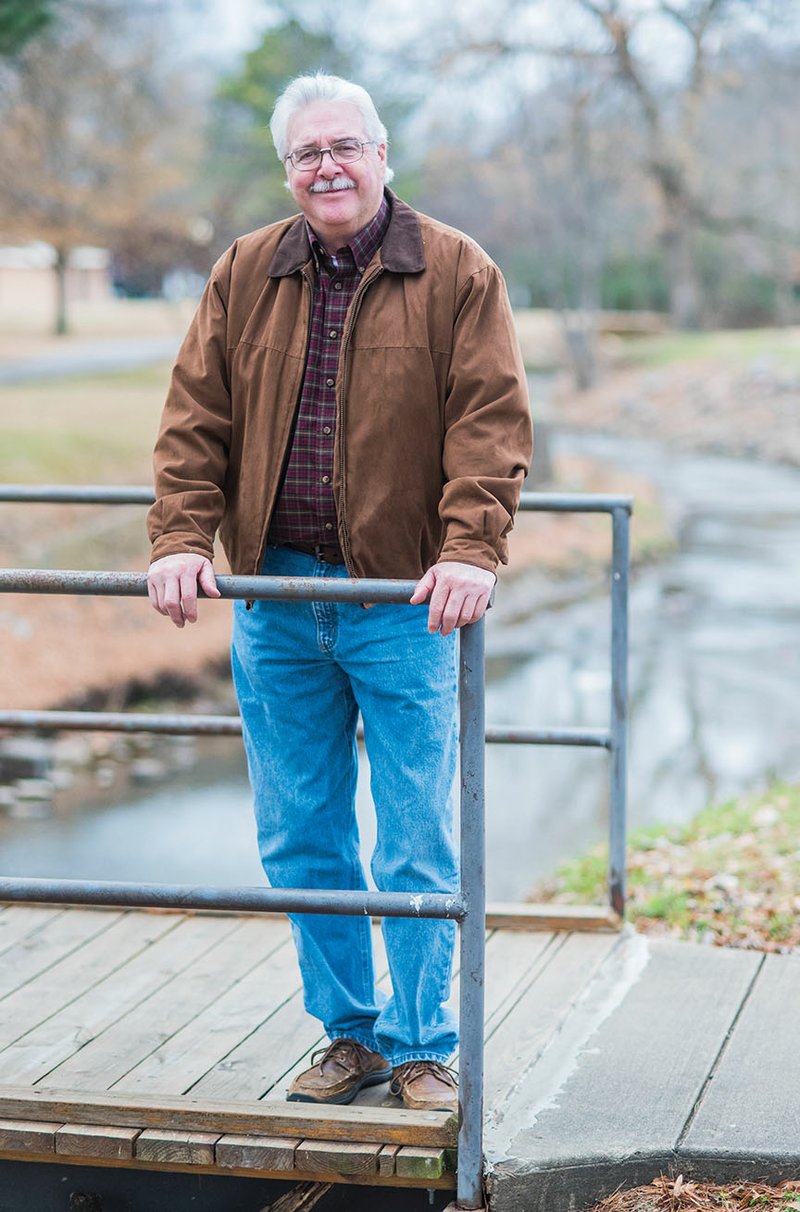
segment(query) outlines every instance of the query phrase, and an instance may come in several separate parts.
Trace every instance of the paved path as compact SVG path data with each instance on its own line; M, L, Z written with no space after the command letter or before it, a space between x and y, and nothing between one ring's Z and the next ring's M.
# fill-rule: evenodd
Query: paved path
M800 1049L797 1044L800 1009L800 958L650 939L625 930L611 951L601 937L584 937L584 965L567 965L563 946L530 987L503 1025L519 1031L517 1077L487 1101L486 1154L491 1212L558 1212L584 1208L619 1187L649 1182L661 1171L717 1182L741 1178L777 1181L800 1174ZM492 1040L486 1048L490 1090Z
M120 337L71 343L59 349L50 349L33 357L7 360L0 365L0 384L14 384L68 376L123 371L173 359L180 345L180 338L176 336L155 337Z

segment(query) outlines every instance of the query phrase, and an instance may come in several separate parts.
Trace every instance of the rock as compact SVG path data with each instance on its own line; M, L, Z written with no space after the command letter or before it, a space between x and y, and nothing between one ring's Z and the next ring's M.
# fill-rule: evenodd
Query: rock
M0 741L0 780L10 782L19 779L39 779L47 776L52 760L52 742L36 737L16 737Z
M723 891L728 896L732 895L739 887L740 882L737 876L724 872L720 872L704 883L704 891L711 892L717 890Z
M52 798L55 788L53 782L47 779L39 778L20 778L15 781L14 788L18 802L27 802L32 801L49 803Z
M139 758L131 762L130 773L133 782L139 784L150 784L161 780L166 776L167 768L163 761L153 758Z
M157 738L151 733L139 733L135 734L131 734L128 739L131 751L137 754L148 754L153 750L155 742Z
M58 766L51 772L51 780L56 790L64 790L72 786L75 781L75 773L70 769L63 766Z
M94 779L96 784L102 788L110 788L115 783L117 775L115 766L107 761L98 764L94 772Z
M13 815L13 810L16 804L16 796L14 791L10 786L4 785L0 785L0 813L9 815Z
M45 800L17 800L8 811L8 815L13 819L46 819L52 815L52 806L50 802Z
M54 744L53 751L54 762L59 766L74 769L86 769L93 763L94 755L91 743L85 736L77 735L67 735L58 738Z

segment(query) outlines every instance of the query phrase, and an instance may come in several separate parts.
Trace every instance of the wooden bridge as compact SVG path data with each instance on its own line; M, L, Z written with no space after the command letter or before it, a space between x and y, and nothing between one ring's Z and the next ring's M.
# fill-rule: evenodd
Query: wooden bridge
M405 1111L384 1086L365 1091L352 1106L331 1108L284 1102L287 1085L320 1043L319 1027L303 1010L300 978L287 921L281 916L12 905L0 909L0 1162L13 1161L403 1189L436 1192L435 1208L453 1198L456 1131L454 1116ZM623 1182L648 1181L661 1170L711 1176L786 1177L800 1173L800 1056L792 1028L800 1001L800 959L647 939L630 931L549 929L528 930L529 917L500 912L490 918L486 955L486 1065L485 1166L489 1206L494 1212L552 1212L583 1207ZM379 971L387 972L378 928L373 934Z

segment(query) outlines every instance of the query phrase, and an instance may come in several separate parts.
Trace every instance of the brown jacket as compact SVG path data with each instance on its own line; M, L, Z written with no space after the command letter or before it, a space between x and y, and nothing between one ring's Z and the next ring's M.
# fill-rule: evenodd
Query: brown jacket
M507 539L531 450L531 425L525 378L503 278L489 257L468 237L412 210L393 196L392 218L382 246L364 273L350 308L342 341L336 390L337 422L333 485L342 551L352 575L417 579L438 559L464 561L490 570L507 558ZM212 557L217 528L234 574L258 573L288 449L303 376L313 291L313 272L304 220L295 216L239 238L216 263L175 365L154 455L156 502L147 516L154 560L181 551Z

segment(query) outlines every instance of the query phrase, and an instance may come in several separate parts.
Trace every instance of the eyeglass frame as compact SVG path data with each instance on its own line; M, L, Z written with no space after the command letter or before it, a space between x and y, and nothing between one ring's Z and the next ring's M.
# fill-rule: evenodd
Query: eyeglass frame
M313 165L299 166L294 163L294 156L299 152L305 150L311 150L312 145L299 148L284 157L284 164L288 161L297 172L315 171L321 166L325 153L329 154L333 163L342 166L349 164L356 163L363 158L365 147L371 145L378 146L378 140L369 140L363 141L350 136L339 140L329 147L313 148L317 153L319 158ZM355 159L343 162L338 161L334 155L334 149L338 143L351 142L358 143L361 148L361 154Z

